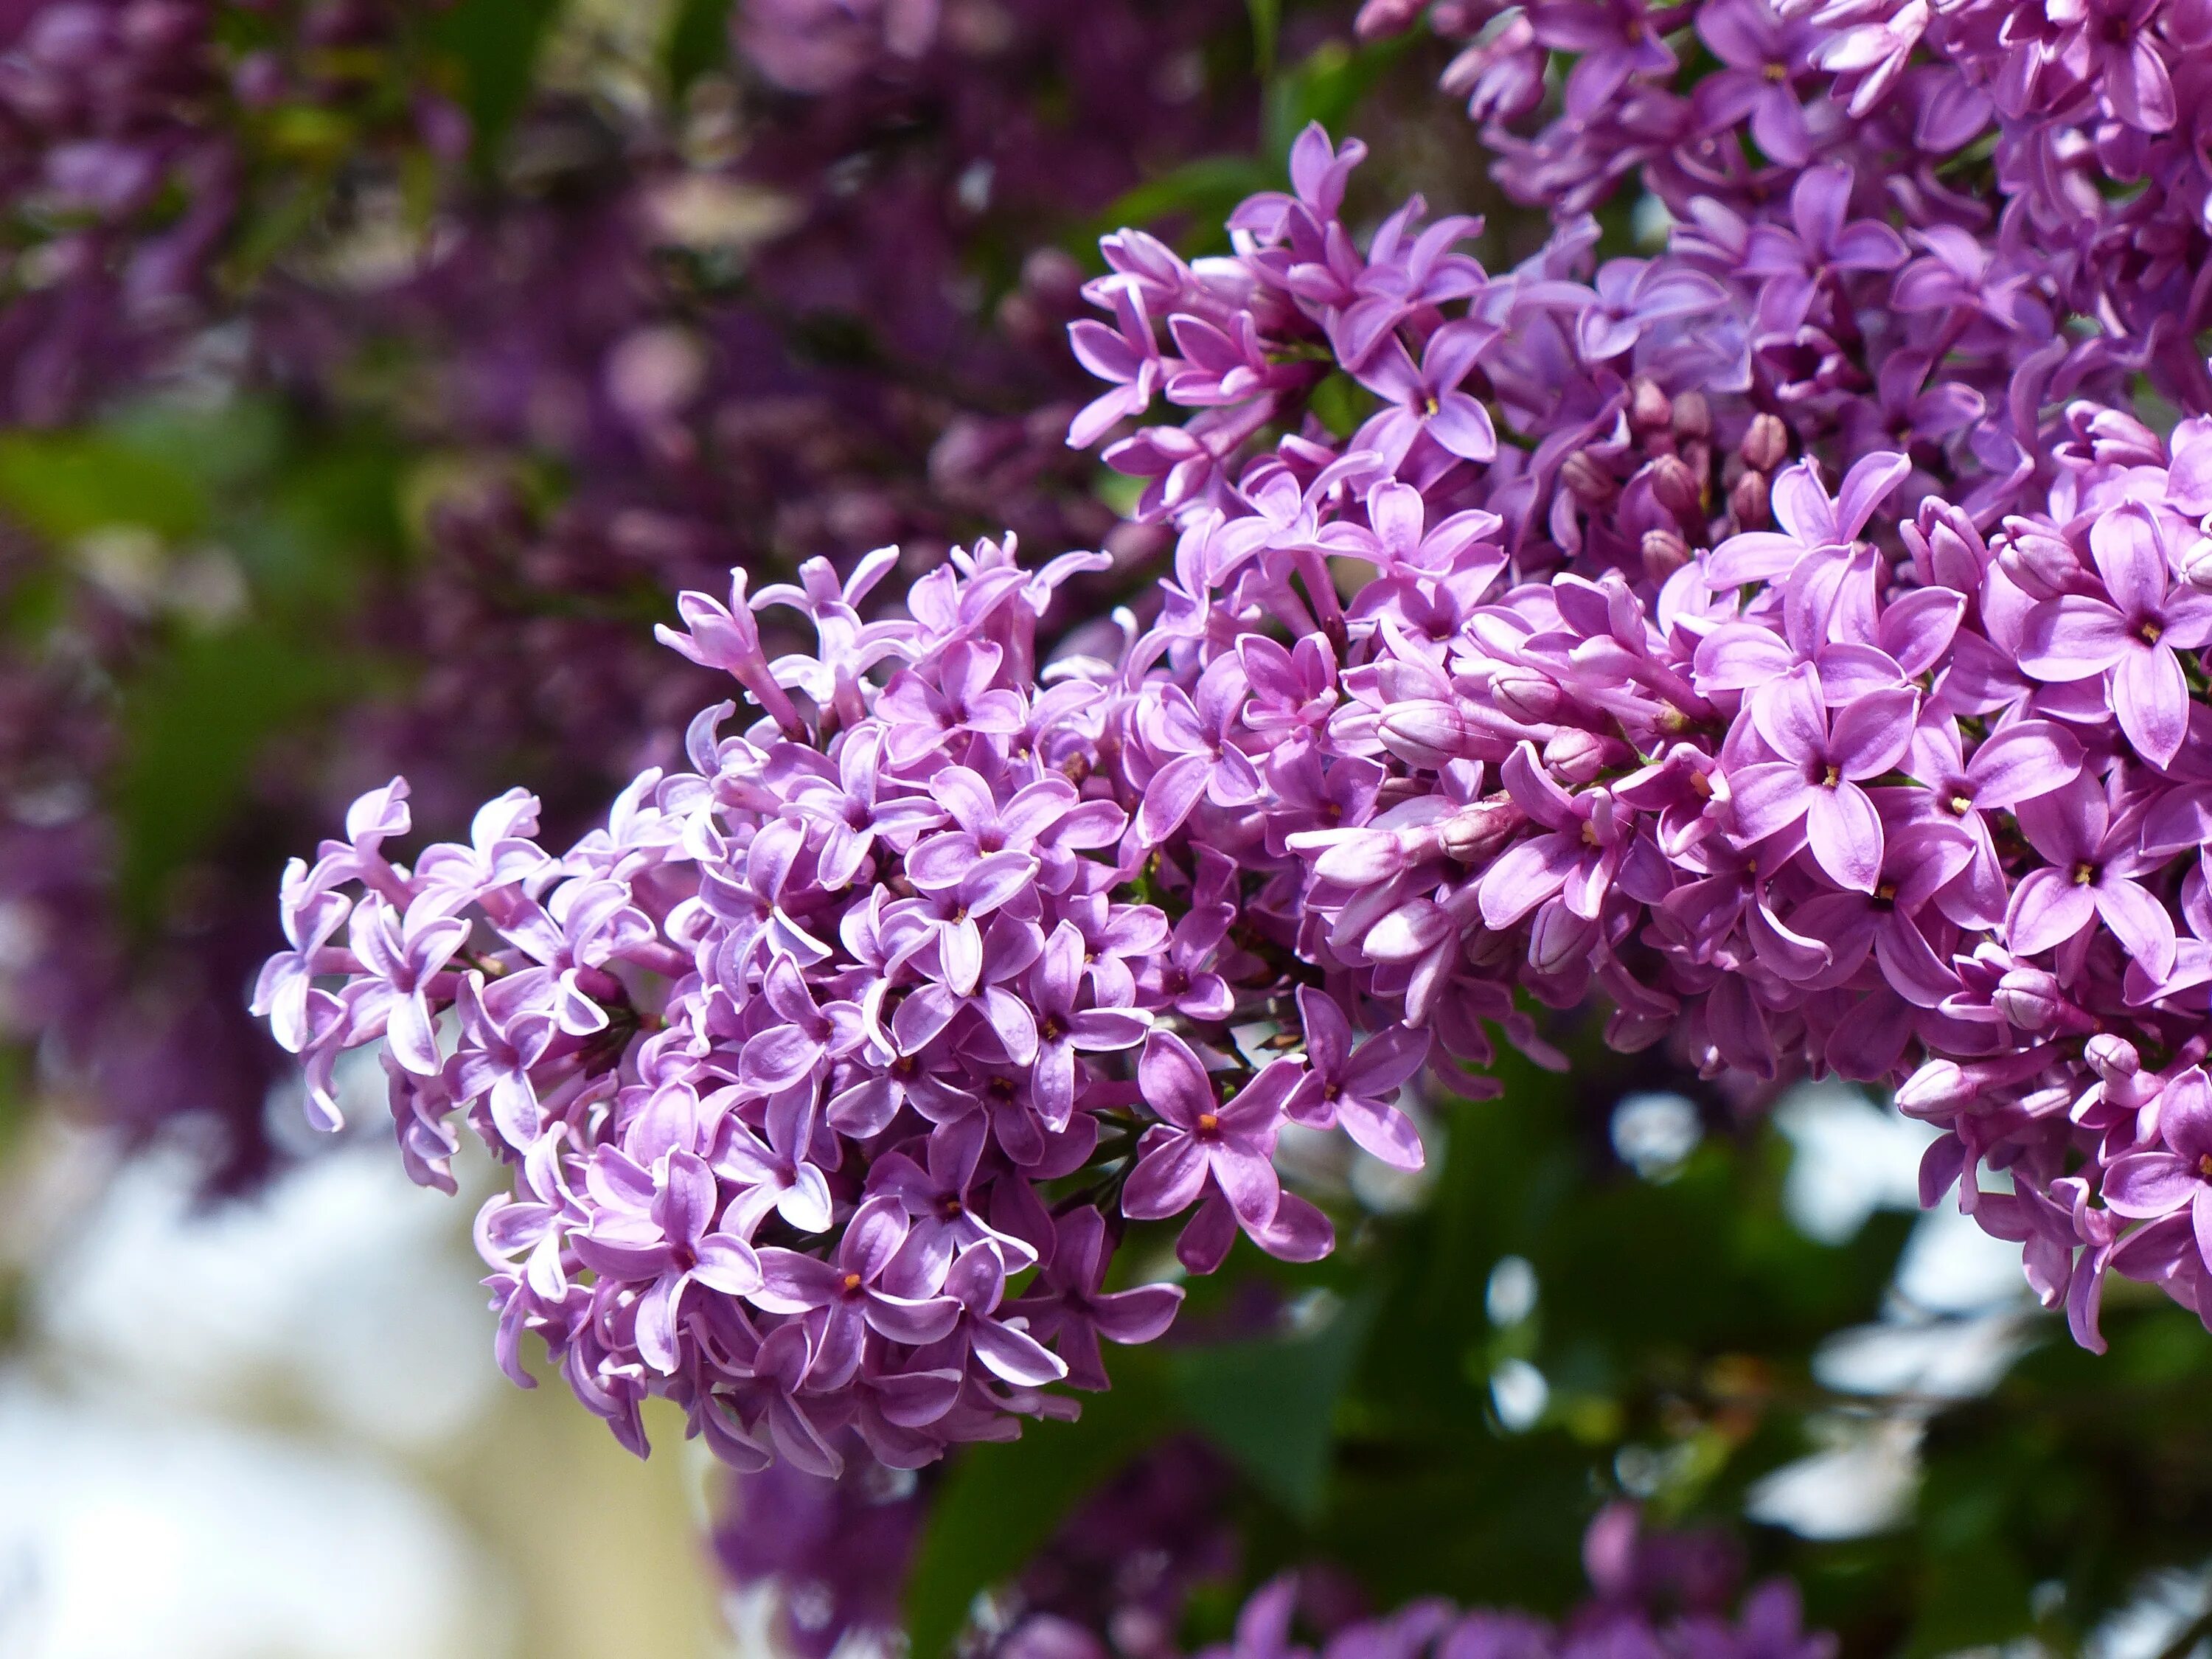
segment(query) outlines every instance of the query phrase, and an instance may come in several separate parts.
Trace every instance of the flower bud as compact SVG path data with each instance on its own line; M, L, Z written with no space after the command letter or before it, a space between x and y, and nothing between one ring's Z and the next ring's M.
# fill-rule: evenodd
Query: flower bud
M1709 439L1711 434L1711 421L1709 403L1702 392L1692 388L1673 398L1674 429L1678 439L1686 442Z
M1624 742L1577 727L1566 727L1557 732L1545 745L1542 757L1547 766L1565 783L1583 784L1593 781L1608 769L1632 762L1635 754Z
M2033 968L2015 968L2002 976L1992 997L1995 1006L2008 1024L2022 1030L2042 1031L2053 1024L2068 1005L2057 980L2050 973Z
M1546 901L1535 912L1530 928L1528 960L1539 973L1555 974L1567 971L1587 960L1598 939L1597 921L1576 916L1558 896Z
M1638 376L1631 384L1627 414L1631 426L1641 434L1671 430L1674 425L1674 413L1671 399L1657 383L1646 376Z
M1665 455L1652 462L1647 470L1654 495L1662 507L1686 523L1697 520L1702 514L1702 494L1698 479L1680 457Z
M2008 520L2008 532L1996 548L1996 561L2014 583L2033 597L2042 599L2053 599L2066 592L2081 568L2072 550L2063 538L2033 527L2027 520Z
M1955 1061L1936 1058L1925 1062L1897 1090L1894 1098L1898 1109L1907 1116L1928 1118L1948 1115L1971 1100L1978 1086Z
M1498 853L1526 821L1524 813L1509 795L1502 794L1468 806L1436 825L1442 850L1455 860L1472 865L1484 863Z
M1418 699L1391 704L1384 712L1378 728L1383 743L1393 753L1411 765L1439 768L1451 760L1471 759L1502 762L1528 732L1502 713L1431 699Z
M1747 465L1759 472L1771 472L1780 466L1789 455L1788 431L1778 416L1764 411L1753 418L1738 449Z
M1692 556L1689 545L1681 535L1671 530L1655 529L1644 532L1640 545L1642 561L1646 575L1654 582L1662 582L1690 562Z
M2192 586L2203 589L2212 590L2212 534L2201 537L2181 552L2178 561L2184 579Z
M1510 666L1498 672L1491 683L1491 692L1498 708L1510 716L1534 725L1553 720L1567 700L1559 685L1550 678L1531 670Z
M1739 477L1729 491L1729 509L1738 526L1745 529L1757 528L1768 523L1771 494L1769 482L1765 472L1750 470Z
M1560 479L1577 499L1589 506L1601 505L1611 501L1618 491L1618 483L1612 474L1585 451L1579 449L1568 456L1561 466Z
M2141 1069L2141 1060L2133 1044L2116 1034L2100 1033L2089 1038L2084 1048L2084 1057L2100 1079L2110 1084L2133 1078Z

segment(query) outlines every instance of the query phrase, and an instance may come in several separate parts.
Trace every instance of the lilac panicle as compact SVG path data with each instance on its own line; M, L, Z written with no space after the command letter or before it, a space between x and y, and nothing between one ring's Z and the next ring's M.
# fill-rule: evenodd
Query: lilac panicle
M1262 792L1235 714L1208 686L1077 658L1040 687L1036 626L1059 586L1100 561L1070 554L1033 571L984 542L915 583L905 616L849 628L817 615L817 653L769 660L755 611L802 603L800 589L684 596L672 647L729 675L761 713L747 725L725 701L692 721L684 768L640 774L601 826L560 854L533 840L535 802L511 793L479 813L471 841L393 859L411 823L404 783L374 792L283 888L288 949L270 959L255 1004L305 1063L313 1115L334 1124L337 1057L379 1045L410 1171L448 1189L457 1115L514 1175L478 1218L507 1365L535 1334L586 1405L641 1450L641 1401L672 1398L724 1458L835 1474L854 1447L894 1468L1074 1407L1054 1385L1105 1387L1098 1345L1159 1336L1182 1296L1170 1284L1107 1289L1109 1267L1129 1220L1180 1220L1179 1256L1193 1272L1218 1267L1239 1233L1279 1257L1310 1261L1334 1243L1328 1218L1280 1182L1272 1156L1284 1122L1339 1123L1405 1167L1421 1162L1420 1142L1393 1100L1427 1057L1427 1036L1405 1027L1352 1049L1350 1018L1296 955L1296 924L1250 914L1248 881L1212 843ZM1231 1024L1295 1033L1313 1020L1315 1059L1247 1060Z

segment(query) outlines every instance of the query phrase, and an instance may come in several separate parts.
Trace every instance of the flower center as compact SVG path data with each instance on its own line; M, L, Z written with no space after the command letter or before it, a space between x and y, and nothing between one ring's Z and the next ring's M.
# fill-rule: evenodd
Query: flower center
M1592 848L1596 848L1601 844L1595 826L1593 821L1585 820L1581 828L1581 838L1584 845Z
M1838 787L1842 780L1839 766L1831 763L1826 766L1821 781L1821 787L1832 789Z
M1781 63L1770 63L1765 66L1763 72L1765 78L1771 83L1780 84L1787 80L1789 72L1787 66Z
M1438 398L1432 394L1425 397L1423 403L1424 414L1431 418L1439 413L1440 406Z
M2072 880L2075 884L2085 886L2094 884L2096 879L2097 873L2095 866L2085 860L2076 864L2072 873Z
M2155 646L2161 637L2162 627L2157 619L2145 619L2137 628L2137 636L2147 644Z
M2212 1181L2212 1153L2208 1153L2200 1157L2198 1163L2200 1175L2208 1181Z
M1964 793L1954 793L1945 804L1948 809L1953 815L1963 817L1972 809L1972 799Z
M1202 1135L1212 1135L1218 1133L1219 1122L1218 1115L1212 1112L1205 1112L1199 1115L1196 1121L1198 1133Z
M848 1272L842 1277L842 1288L848 1295L859 1290L862 1283L862 1276L856 1272Z

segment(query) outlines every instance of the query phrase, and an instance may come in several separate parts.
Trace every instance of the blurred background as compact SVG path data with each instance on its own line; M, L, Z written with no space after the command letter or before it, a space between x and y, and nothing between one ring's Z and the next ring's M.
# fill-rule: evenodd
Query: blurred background
M1190 1631L1219 1635L1242 1590L1285 1564L1328 1561L1376 1607L1429 1592L1559 1613L1582 1593L1583 1528L1624 1498L1658 1524L1716 1527L1753 1570L1789 1571L1848 1654L2009 1651L2185 1659L2212 1631L2212 1346L2185 1313L2115 1282L2109 1358L2083 1355L2027 1295L2014 1249L1915 1201L1920 1131L1848 1090L1756 1097L1609 1064L1586 1032L1573 1085L1516 1069L1497 1102L1431 1103L1424 1180L1291 1146L1370 1214L1331 1261L1303 1270L1240 1256L1160 1348L1131 1352L1088 1414L854 1499L884 1524L852 1531L836 1582L760 1552L791 1494L732 1486L666 1423L639 1465L555 1387L520 1392L498 1378L467 1225L487 1177L461 1159L457 1201L408 1182L374 1074L347 1082L348 1132L311 1138L283 1060L244 1012L255 964L276 945L275 883L362 789L406 772L420 827L455 834L476 802L519 783L543 795L554 838L578 830L638 766L671 755L708 682L650 637L678 591L898 542L910 576L957 541L1012 530L1032 555L1103 545L1115 556L1081 602L1144 604L1165 552L1159 532L1121 522L1127 488L1061 441L1088 382L1065 345L1101 233L1137 224L1199 254L1243 194L1279 184L1289 137L1315 118L1374 147L1359 191L1489 215L1485 258L1511 258L1540 234L1490 192L1449 45L1423 30L1367 42L1324 0L17 0L0 11L0 1656L13 1659L319 1659L804 1653L981 1639L1019 1574L1090 1493L1144 1453L1182 1469L1235 1546L1206 1559Z

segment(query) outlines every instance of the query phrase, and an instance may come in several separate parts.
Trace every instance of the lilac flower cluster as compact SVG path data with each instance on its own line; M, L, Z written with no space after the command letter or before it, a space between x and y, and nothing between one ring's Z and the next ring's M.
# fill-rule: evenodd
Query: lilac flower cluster
M77 416L99 398L173 371L175 353L219 314L219 267L246 240L277 224L306 225L302 206L325 187L339 155L357 170L379 150L404 149L453 161L468 147L468 118L424 76L391 99L389 64L422 54L413 36L429 11L394 0L346 0L310 6L222 3L222 0L49 0L15 9L0 29L0 193L7 203L8 277L0 295L0 410L9 422L46 426Z
M1863 332L1843 331L1792 298L1761 307L1757 325L1779 376L1826 403L1874 403L1881 414L1902 418L1926 377L1973 385L1995 368L2011 374L2011 404L2063 398L2086 359L2145 373L2174 402L2202 407L2212 388L2194 341L2212 319L2200 273L2212 239L2212 169L2203 140L2212 91L2212 13L2196 0L2101 0L2055 8L2000 0L1930 6L1923 0L1547 0L1522 8L1479 0L1365 0L1361 32L1391 33L1425 13L1437 33L1465 44L1442 78L1445 89L1465 99L1514 198L1579 213L1629 182L1751 271L1774 276L1796 266L1834 295L1863 294L1905 262L1868 244L1820 246L1801 220L1796 249L1749 235L1808 170L1839 167L1869 182L1902 223L1913 265L1899 274L1893 317L1862 301L1847 307ZM1969 439L1993 473L2008 470L2007 436L2039 453L2024 429ZM2066 313L2096 320L2096 342L2067 337ZM1963 347L1966 374L1944 360Z
M271 1163L264 1103L286 1058L246 1015L238 990L276 942L265 896L283 860L369 783L405 769L425 817L447 820L518 776L538 785L550 823L584 823L643 763L672 759L708 679L651 641L641 622L738 562L765 580L826 550L854 556L894 539L908 550L878 605L963 536L1009 526L1040 546L1109 545L1116 568L1085 578L1079 607L1119 592L1161 532L1116 524L1060 435L1085 385L1063 333L1081 307L1076 263L1047 244L1156 168L1249 143L1255 99L1227 82L1211 42L1244 26L1236 1L994 7L984 28L956 7L913 54L861 53L832 90L799 91L778 80L775 30L806 27L802 9L739 8L746 51L675 97L642 97L627 67L557 29L511 123L471 137L442 11L369 0L300 6L45 0L0 27L0 172L12 250L0 311L0 420L16 426L86 421L185 386L194 401L233 396L299 434L299 466L258 493L254 513L349 489L343 548L314 550L315 585L227 519L210 536L249 580L215 620L106 590L70 548L11 537L0 562L0 683L41 709L9 728L0 792L0 1041L35 1054L40 1091L132 1136L182 1126L224 1187L250 1183ZM177 640L234 623L283 634L364 666L356 692L266 738L223 823L155 893L126 896L133 830L112 810L131 750L125 700ZM409 546L374 545L377 482L403 459ZM101 183L103 206L55 194L58 178Z
M1491 1020L1540 1059L1518 1007L1609 1000L1615 1047L1672 1042L1705 1073L1898 1083L1901 1107L1947 1129L1926 1165L1930 1203L1954 1185L1985 1228L2024 1244L2030 1281L2094 1346L2096 1291L2108 1268L2156 1283L2212 1318L2206 1261L2188 1216L2207 1204L2203 1011L2212 927L2199 861L2211 731L2197 650L2212 638L2211 416L2200 402L2167 441L2114 404L2056 398L2069 376L2118 397L2115 332L2030 337L1959 295L1919 307L1980 244L1914 230L1918 255L1844 164L1810 165L1753 225L1692 213L1660 258L1593 262L1594 226L1569 218L1534 257L1495 276L1459 248L1478 227L1406 206L1362 242L1340 216L1357 143L1338 151L1316 130L1293 157L1294 195L1255 198L1236 213L1234 256L1188 264L1141 234L1112 236L1091 298L1115 321L1078 325L1076 349L1111 387L1076 422L1070 441L1091 442L1161 398L1194 414L1120 437L1105 458L1146 483L1139 511L1180 531L1167 605L1121 670L1140 708L1188 684L1204 763L1128 752L1144 828L1164 828L1190 800L1252 877L1255 908L1295 920L1298 947L1383 1034L1431 1030L1447 1054L1481 1065ZM1887 303L1890 324L1938 328L1909 378L1873 385L1864 343ZM1778 309L1820 331L1821 369L1765 331ZM1332 377L1355 410L1334 430L1314 412ZM1855 383L1888 409L1837 419L1834 398ZM1981 349L2013 374L1976 386Z
M1798 1589L1784 1578L1757 1584L1735 1608L1741 1577L1708 1534L1644 1532L1634 1506L1620 1502L1600 1512L1585 1535L1583 1553L1594 1594L1557 1624L1516 1609L1462 1608L1443 1597L1423 1598L1379 1618L1360 1615L1356 1591L1322 1570L1284 1574L1257 1590L1240 1609L1231 1641L1199 1649L1197 1659L1831 1659L1838 1646L1832 1634L1805 1631ZM1136 1618L1074 1619L1047 1604L1026 1610L978 1649L1000 1659L1176 1659L1176 1631L1146 1610ZM1296 1639L1302 1623L1322 1639L1313 1646Z
M861 623L857 608L897 556L883 549L841 584L825 561L749 599L740 570L728 605L687 592L670 646L734 678L765 714L736 735L726 702L692 721L684 769L641 774L600 828L556 858L535 842L537 802L514 790L477 813L468 844L436 843L403 866L386 848L410 827L402 781L356 802L345 837L287 872L281 912L290 947L266 964L254 1005L305 1065L312 1115L335 1125L340 1056L377 1043L410 1172L449 1190L457 1111L515 1175L477 1224L500 1311L500 1358L519 1382L523 1337L538 1334L582 1401L641 1451L641 1401L669 1396L725 1458L834 1472L848 1427L884 1463L918 1467L952 1442L1007 1434L1013 1417L1070 1410L1047 1386L1104 1387L1098 1344L1158 1336L1182 1298L1172 1285L1104 1288L1125 1222L1181 1219L1175 1252L1189 1272L1217 1269L1240 1232L1277 1257L1308 1261L1332 1248L1329 1218L1279 1182L1272 1155L1285 1125L1339 1126L1381 1158L1418 1167L1420 1142L1390 1098L1425 1060L1427 1036L1401 1027L1354 1046L1348 1015L1291 956L1298 923L1253 914L1232 831L1259 781L1229 738L1244 688L1233 657L1194 689L1073 658L1040 683L1035 631L1058 586L1102 556L1071 553L1032 573L987 542L915 584L906 619ZM769 659L753 612L784 605L811 619L817 651ZM1303 1058L1277 1039L1304 1029Z

